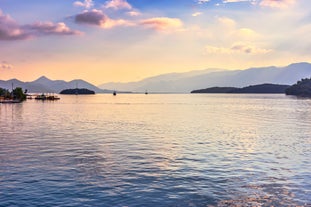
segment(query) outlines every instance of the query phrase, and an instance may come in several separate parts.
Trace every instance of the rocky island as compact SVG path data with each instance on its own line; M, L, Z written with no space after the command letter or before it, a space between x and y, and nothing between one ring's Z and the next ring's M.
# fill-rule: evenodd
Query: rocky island
M73 89L66 89L61 91L60 94L73 95L90 95L95 94L95 92L91 90L84 88L77 88Z

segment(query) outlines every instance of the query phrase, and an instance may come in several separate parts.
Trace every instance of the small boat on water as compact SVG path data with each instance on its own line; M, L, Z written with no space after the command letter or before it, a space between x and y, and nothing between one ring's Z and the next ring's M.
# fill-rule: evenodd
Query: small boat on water
M56 96L52 95L48 95L42 94L41 95L37 95L35 98L35 100L53 100L51 101L55 100L59 100L60 98Z

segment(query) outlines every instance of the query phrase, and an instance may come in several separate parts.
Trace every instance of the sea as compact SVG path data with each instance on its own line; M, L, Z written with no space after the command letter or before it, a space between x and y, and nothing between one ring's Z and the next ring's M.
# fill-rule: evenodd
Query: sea
M55 101L46 101L30 100L17 104L0 104L0 207L15 206L73 207L77 206L102 207L160 207L263 206L311 206L311 99L275 94L128 94L98 94L96 95L58 95L62 99Z

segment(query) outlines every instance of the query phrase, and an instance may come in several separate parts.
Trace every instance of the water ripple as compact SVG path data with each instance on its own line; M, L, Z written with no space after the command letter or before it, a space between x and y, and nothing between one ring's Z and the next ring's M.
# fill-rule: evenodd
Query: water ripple
M295 99L281 95L181 95L154 95L128 94L115 97L108 95L82 96L61 96L59 103L28 101L22 104L12 105L0 105L0 206L134 206L271 206L311 206L311 161L311 101L307 99Z

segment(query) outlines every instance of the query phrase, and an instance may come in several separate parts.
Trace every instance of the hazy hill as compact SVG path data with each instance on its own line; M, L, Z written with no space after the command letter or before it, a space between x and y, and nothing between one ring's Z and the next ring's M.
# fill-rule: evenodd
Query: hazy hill
M150 92L185 92L187 93L195 89L212 87L216 86L227 87L244 87L250 85L256 85L264 83L280 84L285 85L291 85L300 79L311 76L311 64L307 63L296 63L285 67L273 67L251 68L243 70L216 70L214 69L210 70L196 71L184 73L165 74L163 75L147 78L141 81L125 83L109 83L100 85L99 87L114 90L125 90L141 92L147 90Z
M14 88L16 87L20 87L29 91L27 92L34 93L58 93L64 89L80 87L78 88L85 88L96 92L97 93L112 93L112 91L111 90L107 90L101 89L83 80L73 80L69 82L68 82L61 80L51 80L44 76L43 76L39 78L38 79L31 82L23 82L16 79L6 80L8 81L1 81L0 79L0 86L1 88L5 88L11 90L12 86L12 82Z
M134 82L129 82L125 83L119 82L111 82L102 84L97 87L101 88L105 88L113 90L130 91L140 92L144 92L145 90L149 90L159 92L163 91L161 90L156 90L159 89L165 88L167 89L162 92L174 92L174 84L171 84L181 79L184 79L199 75L222 71L222 69L207 69L205 70L198 70L182 73L172 73L164 74L147 78L144 79L140 81Z

